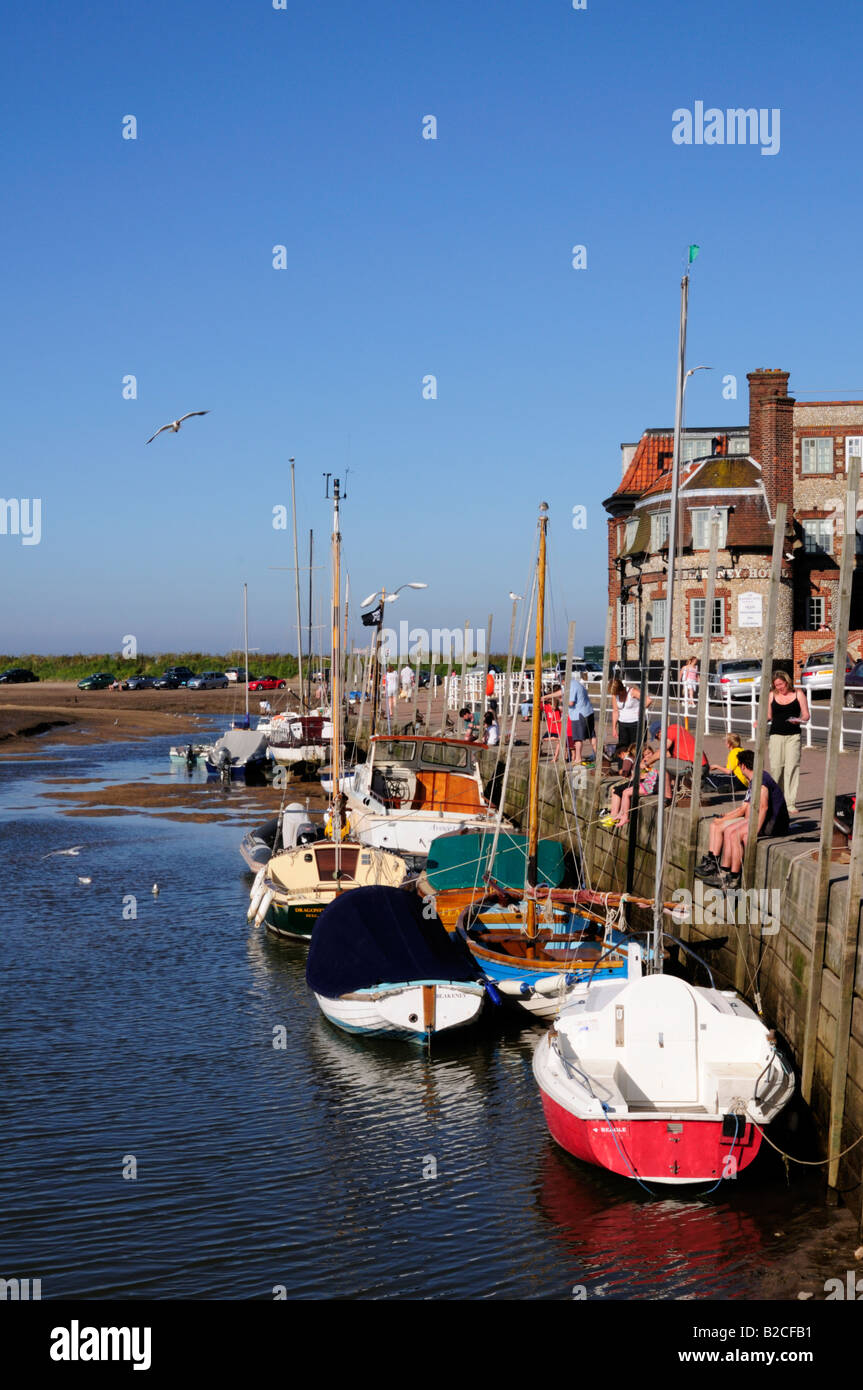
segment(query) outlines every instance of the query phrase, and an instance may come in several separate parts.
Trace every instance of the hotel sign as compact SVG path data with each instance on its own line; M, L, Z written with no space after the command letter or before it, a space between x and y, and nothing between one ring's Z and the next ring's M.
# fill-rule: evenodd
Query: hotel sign
M744 579L768 579L770 575L770 568L754 568L726 567L718 566L716 570L716 579L721 580ZM686 574L691 580L707 580L708 572L706 568L687 569Z
M738 627L743 628L761 628L763 624L762 609L762 594L754 592L746 592L738 595Z

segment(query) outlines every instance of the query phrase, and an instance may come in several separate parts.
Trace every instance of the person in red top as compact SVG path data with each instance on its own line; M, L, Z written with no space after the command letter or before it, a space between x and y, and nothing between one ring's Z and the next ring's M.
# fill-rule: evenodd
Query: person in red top
M690 763L694 761L695 751L695 744L694 735L677 723L668 725L667 732L667 750L668 756ZM702 752L702 769L709 770L709 760L704 752Z

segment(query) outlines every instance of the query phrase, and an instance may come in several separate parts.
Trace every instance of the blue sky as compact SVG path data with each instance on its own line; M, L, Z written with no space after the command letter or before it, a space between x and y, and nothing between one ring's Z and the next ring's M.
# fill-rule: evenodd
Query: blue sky
M746 372L760 366L786 367L800 396L863 395L854 251L860 208L859 5L737 0L704 11L689 4L554 0L448 0L429 5L264 0L67 5L51 0L12 15L2 56L4 329L4 498L42 498L41 543L1 534L2 651L114 651L132 633L142 650L229 650L241 640L241 582L248 580L252 646L295 650L293 579L290 533L272 529L272 507L290 502L288 457L296 457L300 537L312 528L323 565L330 518L321 473L351 474L342 527L353 599L415 579L430 586L392 609L414 627L482 626L494 611L497 649L508 634L510 589L524 592L539 500L550 503L552 638L563 645L567 619L577 620L576 647L602 640L606 611L606 526L601 504L620 478L620 442L673 419L679 281L687 244L700 243L690 296L689 362L712 364L688 388L689 425L747 422ZM781 109L781 149L771 157L755 146L676 146L671 139L673 110L705 106ZM196 408L212 413L144 446L158 425ZM722 400L722 377L738 376L739 400ZM587 269L572 269L572 245L587 246ZM573 506L588 507L587 530L571 528ZM137 140L122 139L123 116L137 117ZM437 140L422 139L423 116L437 117ZM437 400L422 399L423 377L437 377ZM137 377L137 400L122 399L125 375ZM273 246L287 247L287 269L273 269ZM324 621L327 570L316 573Z

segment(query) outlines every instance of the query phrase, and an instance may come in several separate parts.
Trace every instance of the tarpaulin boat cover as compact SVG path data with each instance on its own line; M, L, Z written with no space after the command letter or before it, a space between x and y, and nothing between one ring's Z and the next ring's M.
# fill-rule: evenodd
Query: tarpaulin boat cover
M228 732L218 739L213 746L211 758L213 763L218 763L221 750L226 748L232 763L241 764L263 755L267 746L266 736L255 731L246 731L235 729Z
M450 937L437 917L424 918L424 902L416 893L378 886L350 889L326 907L315 924L307 962L306 981L315 993L334 999L351 992L383 984L425 980L467 982L476 980L480 973L468 949L459 939Z
M425 867L426 879L434 892L482 887L492 851L493 834L468 833L439 836L432 842ZM527 838L523 834L500 832L491 877L498 883L515 891L524 888L526 874ZM539 886L558 887L564 878L564 848L559 842L545 839L539 841L537 859L537 882Z

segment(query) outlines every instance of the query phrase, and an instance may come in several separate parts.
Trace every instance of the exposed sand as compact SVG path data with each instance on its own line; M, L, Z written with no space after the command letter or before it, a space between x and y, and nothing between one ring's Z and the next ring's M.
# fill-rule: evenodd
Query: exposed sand
M4 754L28 751L32 737L39 737L42 742L80 744L145 738L160 734L175 735L178 742L194 730L196 721L209 722L211 717L244 713L245 687L235 686L220 690L79 691L74 683L58 681L0 687L0 740ZM287 690L250 694L250 714L257 717L261 699L268 699L274 711L286 708L291 691Z

